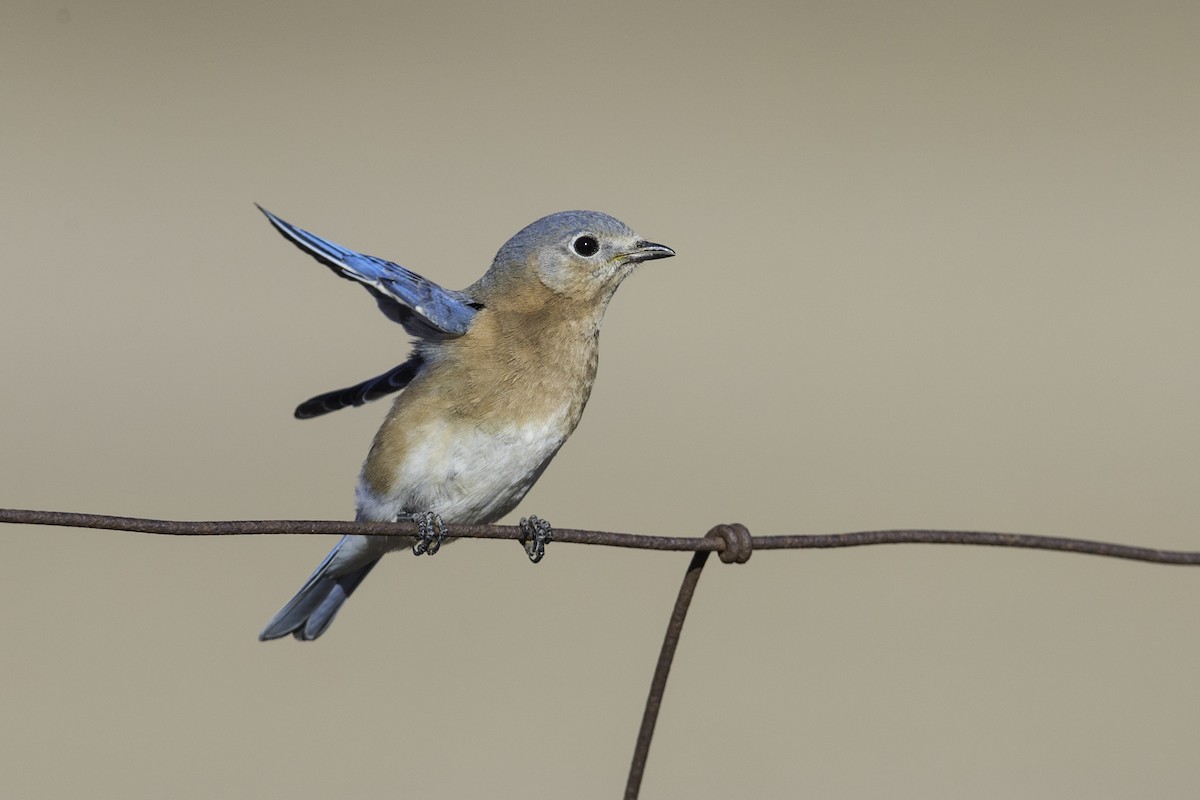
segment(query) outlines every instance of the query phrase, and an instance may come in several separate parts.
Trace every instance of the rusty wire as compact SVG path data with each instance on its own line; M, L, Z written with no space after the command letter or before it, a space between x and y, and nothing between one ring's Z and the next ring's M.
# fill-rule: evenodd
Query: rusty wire
M888 544L952 544L1035 549L1094 555L1162 564L1200 565L1200 552L1167 550L1072 538L973 531L913 529L865 531L839 534L793 535L752 537L744 525L732 524L715 526L705 537L669 537L559 528L553 529L553 542L586 544L666 551L690 551L694 552L672 611L644 710L624 795L627 800L637 800L667 681L686 615L708 555L716 551L723 563L746 563L754 550L816 549ZM0 523L30 524L193 536L326 534L351 534L412 537L419 531L416 524L407 520L393 523L307 520L174 521L64 512L11 509L0 509ZM523 541L526 535L520 526L480 525L454 525L452 534L458 538L501 539Z
M753 550L836 548L888 544L951 544L1051 550L1167 564L1200 565L1200 552L1164 550L1083 539L994 532L918 529L898 529L832 534L761 536L753 538ZM410 537L417 533L417 524L404 520L396 522L360 522L341 520L287 520L177 521L78 513L0 508L0 523L30 524L115 530L180 536L350 534ZM664 551L722 552L729 546L724 539L709 537L669 537L561 528L554 528L553 542L585 544ZM524 534L519 526L487 525L453 525L454 538L520 540Z

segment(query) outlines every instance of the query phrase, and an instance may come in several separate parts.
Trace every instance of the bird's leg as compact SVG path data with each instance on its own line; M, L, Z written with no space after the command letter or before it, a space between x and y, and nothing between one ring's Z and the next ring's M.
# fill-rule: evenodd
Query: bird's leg
M553 539L553 529L550 523L532 514L529 518L521 518L519 525L522 534L519 540L523 545L531 563L538 563L544 556L546 544Z
M440 515L436 514L431 511L427 511L423 513L410 513L410 519L418 525L418 531L419 539L413 544L412 551L414 555L432 555L436 554L447 537L447 529Z

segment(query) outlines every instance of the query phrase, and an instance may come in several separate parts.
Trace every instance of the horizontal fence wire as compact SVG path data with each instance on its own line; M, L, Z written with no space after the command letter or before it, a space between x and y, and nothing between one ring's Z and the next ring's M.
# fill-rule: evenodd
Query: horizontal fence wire
M627 800L638 799L651 743L671 667L690 603L709 554L716 552L724 563L746 563L754 550L821 549L890 544L950 544L1033 549L1093 555L1161 564L1200 565L1200 552L1157 549L1075 538L975 531L919 529L876 530L836 534L752 536L743 524L716 525L705 537L669 537L574 529L553 528L548 541L664 551L689 551L693 554L671 614L644 710L624 795ZM348 534L404 537L411 541L421 534L418 523L405 520L392 523L310 520L175 521L52 511L0 509L0 523L29 524L126 531L165 535L194 536ZM530 533L522 526L480 525L453 525L452 535L458 538L515 540L525 543Z
M899 529L827 534L756 536L749 543L753 550L822 549L891 544L944 544L1049 550L1166 564L1200 565L1200 552L1159 549L1076 538L961 530ZM28 524L129 531L153 534L189 536L347 534L412 537L418 534L417 524L406 520L395 522L371 522L324 520L175 521L79 513L0 508L0 523ZM722 552L728 546L725 539L709 537L673 537L561 528L553 528L552 542L582 544L662 551ZM522 540L525 535L520 525L451 525L454 538Z

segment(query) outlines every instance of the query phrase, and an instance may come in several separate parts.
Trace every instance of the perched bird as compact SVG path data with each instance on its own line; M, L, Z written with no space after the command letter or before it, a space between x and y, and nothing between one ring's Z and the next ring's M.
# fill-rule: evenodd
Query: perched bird
M364 284L383 312L415 338L410 358L392 370L354 386L315 397L296 408L298 418L309 418L402 390L374 439L357 483L357 520L378 521L417 520L422 538L344 536L293 598L269 622L259 637L266 641L290 634L301 640L315 639L325 631L340 607L385 553L415 544L414 551L436 551L448 525L491 523L515 508L578 424L597 373L599 329L608 303L618 286L641 262L674 256L672 248L642 239L620 220L593 211L566 211L544 217L524 228L502 246L485 275L462 292L446 289L391 262L351 251L285 222L259 206L279 233L341 276Z

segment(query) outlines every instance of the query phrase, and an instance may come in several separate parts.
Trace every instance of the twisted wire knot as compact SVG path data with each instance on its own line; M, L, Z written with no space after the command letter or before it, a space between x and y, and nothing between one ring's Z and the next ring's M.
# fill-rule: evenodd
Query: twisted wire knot
M745 563L749 560L753 549L752 538L747 528L739 523L717 525L706 534L707 537L716 538L722 540L723 546L719 553L720 560L724 563Z

